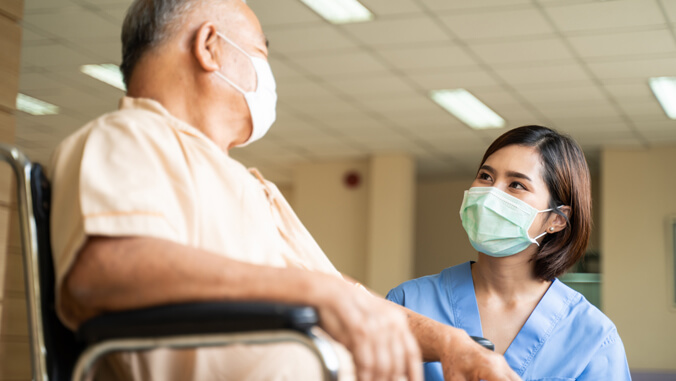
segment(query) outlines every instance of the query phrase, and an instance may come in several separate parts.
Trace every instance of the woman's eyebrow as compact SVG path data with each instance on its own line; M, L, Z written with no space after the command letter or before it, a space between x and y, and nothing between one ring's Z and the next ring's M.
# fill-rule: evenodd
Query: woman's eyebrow
M486 165L485 164L481 166L480 169L482 169L492 173L496 173L495 172L494 168L490 167L492 166Z
M518 178L526 180L532 182L532 179L528 176L522 173L514 171L507 171L506 175L509 177ZM480 169L493 173L497 173L493 167L483 164Z
M517 178L524 179L529 181L532 182L532 179L526 175L522 173L513 171L508 171L507 174L508 177L512 177Z

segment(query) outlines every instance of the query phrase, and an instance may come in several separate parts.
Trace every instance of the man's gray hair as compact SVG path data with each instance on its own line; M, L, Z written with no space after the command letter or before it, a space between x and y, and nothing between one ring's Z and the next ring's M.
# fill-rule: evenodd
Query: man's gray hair
M121 37L122 41L122 63L120 67L127 89L134 68L144 54L148 51L162 43L178 29L184 16L188 14L195 6L205 2L205 0L135 0L129 7L123 24Z

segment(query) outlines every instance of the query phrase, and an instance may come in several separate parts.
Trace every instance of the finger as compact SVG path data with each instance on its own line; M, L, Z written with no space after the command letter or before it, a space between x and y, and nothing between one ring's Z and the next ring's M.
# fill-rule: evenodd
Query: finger
M422 381L423 375L422 355L417 342L412 334L408 330L404 336L404 341L406 348L406 373L410 381Z
M374 376L375 380L390 380L395 379L394 364L399 359L395 357L395 352L402 350L400 346L396 345L396 340L392 340L393 337L397 337L397 331L392 322L392 314L385 312L381 312L380 316L374 318L375 325L373 333L372 349L374 352L374 357L376 361L374 365Z
M359 381L374 381L373 372L374 363L373 352L370 343L367 343L366 340L362 340L352 349L357 374Z
M387 344L390 349L391 363L391 375L390 379L397 380L401 379L402 377L406 375L407 361L408 352L406 343L404 327L398 327L394 326L390 331L385 333L386 337L389 338L389 343Z

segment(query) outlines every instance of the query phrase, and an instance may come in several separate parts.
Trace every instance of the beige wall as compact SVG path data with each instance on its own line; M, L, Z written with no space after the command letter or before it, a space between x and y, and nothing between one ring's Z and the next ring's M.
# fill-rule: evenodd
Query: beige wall
M0 380L26 380L30 378L26 316L23 288L22 266L16 226L16 208L10 193L12 183L8 166L3 163L0 167ZM19 79L19 63L21 40L21 28L19 24L23 9L23 0L0 0L0 73L0 142L13 144L15 128L14 111ZM11 234L9 225L12 220Z
M301 165L294 170L293 199L292 203L298 215L338 270L373 288L376 292L384 293L413 275L413 230L415 167L413 160L405 155L383 155L363 160L326 162ZM345 176L350 172L358 173L362 181L357 187L349 188L344 183Z
M417 187L416 198L415 273L416 277L438 273L444 268L468 261L476 259L476 252L470 244L461 223L459 212L463 197L464 190L468 189L473 179L469 177L465 179L450 180L420 181Z
M413 276L414 207L415 181L416 177L414 160L408 155L401 154L378 155L370 159L369 216L367 267L367 284L375 291L384 295L392 288L409 279Z
M292 203L297 214L338 270L364 283L366 282L366 262L368 235L369 164L367 160L359 161L341 161L299 165L294 171L293 196ZM354 188L347 188L343 182L344 176L351 171L361 174L362 183Z
M676 216L676 147L636 151L622 150L605 150L602 155L601 186L602 195L601 236L603 284L602 297L604 310L617 326L626 348L630 367L634 370L676 370L676 309L670 297L671 277L668 256L669 244L665 226L667 218Z

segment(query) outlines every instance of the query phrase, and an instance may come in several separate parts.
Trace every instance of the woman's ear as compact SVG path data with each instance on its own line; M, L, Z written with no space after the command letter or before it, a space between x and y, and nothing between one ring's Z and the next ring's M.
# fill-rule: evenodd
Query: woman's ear
M199 65L207 72L212 72L220 69L219 59L223 53L218 42L219 38L216 27L212 22L207 21L200 26L195 35L193 46L193 53Z
M567 223L567 219L560 215L552 212L553 219L548 226L546 232L552 234L558 232L566 228L568 224ZM563 206L557 209L567 217L570 218L571 208L568 206Z

